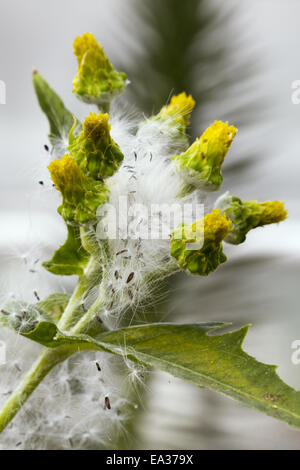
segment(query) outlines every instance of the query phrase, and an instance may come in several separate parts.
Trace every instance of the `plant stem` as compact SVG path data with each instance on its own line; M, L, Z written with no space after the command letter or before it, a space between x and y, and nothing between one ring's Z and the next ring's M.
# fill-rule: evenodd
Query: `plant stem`
M97 314L102 305L102 298L98 296L98 298L86 313L70 331L73 334L88 334L93 336L94 331L95 327L95 323L94 321ZM97 333L106 329L101 323L101 326L98 320L96 326Z
M106 102L102 102L101 105L98 105L98 110L103 113L109 113L110 109L110 102L108 101Z
M65 331L72 327L74 323L74 313L78 307L82 304L82 300L83 296L88 290L92 288L95 281L98 280L100 267L98 262L92 256L84 274L79 280L77 286L74 291L62 316L58 324L58 328Z
M64 331L68 331L72 334L80 334L84 333L95 336L107 329L99 322L99 311L103 304L103 299L105 299L105 292L101 292L97 299L86 313L80 318L78 308L81 307L83 295L100 282L101 272L101 267L98 261L92 255L84 274L80 279L58 324L58 328ZM54 366L66 359L74 353L78 351L78 348L64 347L53 348L55 349L44 349L25 377L8 400L0 412L0 434L22 407L28 398ZM165 276L174 267L167 265ZM152 282L156 277L155 275L151 277Z
M45 349L38 358L22 381L12 394L0 412L0 434L14 417L39 384L55 365L63 361L74 352L74 350L65 348L58 348L56 349Z
M78 348L73 348L69 347L60 347L52 349L44 349L27 374L12 394L6 403L0 411L0 434L14 417L47 374L51 371L54 366L66 359L74 353L78 351ZM99 277L99 264L92 256L85 273L80 279L58 324L59 328L65 331L70 330L76 321L78 307L81 306L83 294L92 287ZM95 307L93 305L86 315L90 318L95 314ZM98 328L102 327L99 323Z

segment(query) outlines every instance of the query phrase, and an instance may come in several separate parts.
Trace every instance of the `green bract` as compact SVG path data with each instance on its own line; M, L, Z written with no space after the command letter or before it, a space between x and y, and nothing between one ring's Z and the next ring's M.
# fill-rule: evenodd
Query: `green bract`
M75 159L82 170L85 174L95 179L100 180L112 176L118 168L122 162L124 157L118 145L113 140L110 135L110 126L108 120L108 114L100 114L91 113L85 120L82 126L82 130L78 136L74 138L73 131L74 125L70 132L68 150L71 156Z
M67 138L72 127L73 127L73 132L77 134L80 127L80 123L77 119L75 126L73 126L74 122L74 116L65 106L63 102L56 92L51 88L43 77L35 70L33 72L33 83L40 107L45 114L48 120L50 129L49 138L50 142L53 146L54 156L61 156L62 149L64 149L64 143Z

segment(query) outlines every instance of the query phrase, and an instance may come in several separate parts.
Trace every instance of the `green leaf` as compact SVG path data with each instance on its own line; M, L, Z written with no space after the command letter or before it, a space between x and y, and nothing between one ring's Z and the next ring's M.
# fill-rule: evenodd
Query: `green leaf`
M207 334L227 325L223 323L211 323L178 325L174 324L155 324L131 327L105 333L99 336L97 340L85 335L67 336L61 333L55 325L45 322L41 322L32 330L22 335L49 347L68 346L76 351L80 349L101 349L140 362L146 365L163 371L199 386L222 393L246 405L287 423L292 426L300 428L300 392L295 390L283 382L276 373L276 366L261 363L242 350L242 344L248 330L247 326L233 332L217 335Z
M0 314L0 321L3 326L11 329L26 338L36 342L46 347L51 348L68 347L72 350L76 351L89 349L92 350L98 349L107 350L104 345L99 344L94 340L88 336L84 335L67 335L61 332L53 321L43 320L38 321L36 318L34 322L32 318L30 318L30 322L25 322L21 325L16 323L13 317L15 316L13 311L7 311L7 314L3 314L3 309ZM10 321L6 319L10 317Z
M57 334L57 326L53 323L44 321L40 321L34 329L29 332L21 333L23 336L28 338L45 346L50 347L55 347L55 341L54 339Z
M44 78L34 70L33 77L33 83L40 107L45 114L49 122L50 130L49 139L54 148L54 154L57 156L61 156L65 151L68 141L68 136L75 120L73 115L65 106L61 99L50 87ZM75 134L80 130L81 126L77 120Z
M70 298L69 294L62 293L54 293L50 295L45 299L37 304L38 309L42 312L44 312L52 319L56 322L59 320L66 307L68 303Z
M81 244L79 228L75 226L67 225L68 233L66 242L57 250L55 252L51 260L43 263L43 266L49 271L54 274L63 275L82 275L90 256L84 249Z
M103 350L107 350L105 346L99 343L86 335L66 335L60 331L55 323L47 321L41 321L34 325L33 329L25 332L19 331L21 335L38 343L44 346L51 348L65 347L69 347L75 351L90 349L94 350L97 349Z
M244 327L237 331L219 335L208 335L208 331L213 331L223 325L213 324L195 324L189 325L155 324L128 328L114 332L106 333L99 338L104 345L113 352L119 354L124 354L129 358L168 373L199 386L222 393L237 400L245 405L256 409L291 425L300 428L300 391L296 391L281 380L276 372L276 366L261 363L242 350L242 344L247 333L248 326Z

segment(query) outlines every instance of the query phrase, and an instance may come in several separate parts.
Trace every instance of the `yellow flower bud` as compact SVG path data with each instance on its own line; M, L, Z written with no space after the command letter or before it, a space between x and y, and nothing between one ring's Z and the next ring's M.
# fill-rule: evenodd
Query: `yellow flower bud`
M234 227L233 231L228 236L226 239L227 243L239 244L245 241L247 234L251 229L273 223L278 223L286 219L287 215L284 205L281 201L267 201L261 203L255 200L251 201L243 201L227 192L218 199L215 205L232 220Z
M78 63L78 71L73 81L73 90L80 99L88 103L93 103L99 105L102 109L107 109L111 100L117 95L124 91L126 83L126 74L121 72L117 72L105 54L102 48L91 33L86 33L82 36L77 37L74 42L74 54L76 55Z
M57 188L61 192L64 197L75 200L75 199L79 200L82 194L83 188L83 180L84 176L78 165L75 160L68 155L64 155L64 157L60 160L56 159L50 163L48 167L52 180Z
M68 150L71 156L75 159L82 170L85 174L95 179L100 180L112 176L119 167L124 157L118 145L113 140L110 135L110 125L108 121L109 117L108 114L99 112L99 114L93 113L86 117L82 127L81 133L76 137L73 136L73 130L71 130L69 137L69 143Z
M175 257L178 263L181 268L188 271L193 274L206 275L213 271L222 263L226 261L226 257L223 252L222 243L232 229L232 222L216 208L211 213L206 215L203 219L188 225L182 224L178 226L172 235L171 241L170 254Z
M176 124L184 130L190 121L190 116L193 109L195 105L195 101L191 95L187 95L183 92L178 95L172 97L169 104L163 107L159 113L156 117L157 118L170 121L170 124Z
M220 121L215 121L202 135L200 139L196 139L194 143L189 147L187 151L179 155L172 157L178 173L183 180L184 184L183 194L193 191L195 188L210 191L219 189L223 179L221 169L222 164L230 146L236 134L237 130L233 125L228 126L228 122L224 123Z
M96 221L96 211L99 206L107 201L109 192L103 183L92 179L85 175L75 160L67 154L61 160L55 159L48 167L52 180L63 197L63 203L57 210L67 222L87 223Z

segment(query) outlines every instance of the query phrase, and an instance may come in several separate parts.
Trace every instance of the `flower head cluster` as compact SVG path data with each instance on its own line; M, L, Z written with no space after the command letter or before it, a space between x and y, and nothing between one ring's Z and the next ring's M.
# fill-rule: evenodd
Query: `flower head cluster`
M76 122L69 134L68 154L50 164L49 168L53 181L62 194L63 203L58 210L68 223L77 224L85 231L85 243L88 238L92 256L100 258L102 267L101 282L84 295L84 301L88 307L101 297L100 315L107 321L112 318L118 323L122 317L121 313L136 306L149 297L157 281L181 269L193 274L208 275L226 260L223 248L223 241L241 243L249 230L262 225L283 220L286 216L282 203L276 202L259 204L255 201L242 201L227 195L219 199L214 210L195 219L194 206L206 203L206 193L219 189L222 182L222 164L237 131L233 125L217 121L207 128L199 138L189 146L187 130L195 103L192 97L183 92L176 96L155 115L139 123L131 122L115 108L109 113L90 113L82 125L82 130L75 135ZM94 96L93 102L101 107L104 94L107 104L119 92L124 89L125 75L115 71L99 45L91 34L85 34L74 41L74 49L79 65L78 73L74 80L74 89L80 96ZM187 215L184 211L186 207L192 208Z

